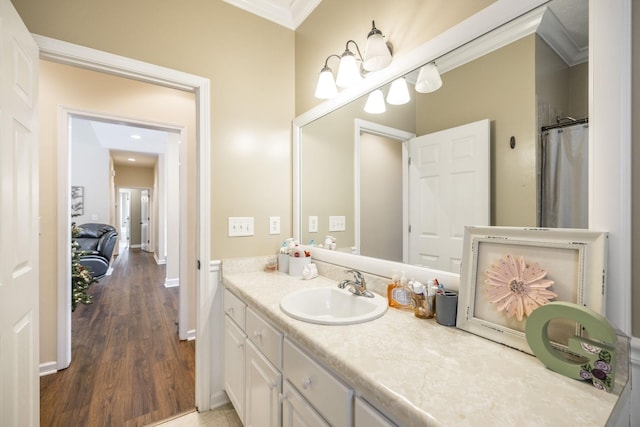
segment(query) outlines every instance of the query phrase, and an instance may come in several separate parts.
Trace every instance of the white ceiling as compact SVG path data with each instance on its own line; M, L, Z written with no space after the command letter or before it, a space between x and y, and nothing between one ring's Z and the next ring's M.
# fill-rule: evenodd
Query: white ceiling
M317 6L322 0L222 0L246 11L274 22L290 29L295 30Z

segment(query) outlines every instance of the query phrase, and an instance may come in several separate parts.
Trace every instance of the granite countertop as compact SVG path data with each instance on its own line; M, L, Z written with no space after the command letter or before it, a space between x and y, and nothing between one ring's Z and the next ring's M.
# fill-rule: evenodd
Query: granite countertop
M320 362L331 369L354 387L356 394L365 397L403 426L560 426L564 425L605 426L616 405L618 395L597 390L588 383L568 378L549 370L535 357L458 329L439 325L432 319L418 319L411 312L389 308L384 316L369 322L354 325L332 326L311 324L290 318L279 307L280 299L290 292L305 287L336 286L337 282L323 277L305 280L278 272L238 272L236 268L225 271L223 260L223 281L224 285L307 350Z

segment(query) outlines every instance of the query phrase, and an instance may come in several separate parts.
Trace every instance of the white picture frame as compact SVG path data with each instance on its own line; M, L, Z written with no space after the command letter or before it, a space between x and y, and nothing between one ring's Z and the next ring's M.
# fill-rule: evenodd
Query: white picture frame
M520 320L497 308L499 304L491 303L487 295L488 285L484 282L488 277L486 272L508 254L517 259L523 258L527 265L536 263L547 272L545 279L554 280L549 289L558 294L554 301L567 301L587 307L605 316L606 256L608 236L606 232L578 229L552 229L509 227L483 227L467 226L464 233L463 253L456 327L533 355L525 337L526 315ZM569 337L581 334L581 326L569 321L555 320L549 323L548 333L554 347L560 350L566 350Z

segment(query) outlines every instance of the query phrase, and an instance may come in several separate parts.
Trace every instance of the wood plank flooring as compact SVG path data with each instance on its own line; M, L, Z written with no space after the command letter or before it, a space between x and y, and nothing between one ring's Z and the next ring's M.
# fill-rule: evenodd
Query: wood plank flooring
M68 369L41 378L41 426L142 426L194 409L195 403L195 341L179 341L177 333L178 303L178 288L164 288L164 266L157 265L152 254L135 249L122 250L114 263L113 275L102 278L89 289L95 301L90 305L80 305L72 315L72 362Z

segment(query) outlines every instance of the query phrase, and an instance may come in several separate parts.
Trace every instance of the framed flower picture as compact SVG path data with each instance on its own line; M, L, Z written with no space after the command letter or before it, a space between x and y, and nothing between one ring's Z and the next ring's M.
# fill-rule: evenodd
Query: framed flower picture
M526 340L525 331L527 317L538 307L552 301L567 301L587 307L604 315L604 294L606 286L606 263L607 233L580 229L551 229L508 227L479 227L467 226L465 230L456 327L528 353L533 354ZM583 335L581 326L569 320L556 319L549 323L547 331L553 346L557 349L567 351L569 338Z

